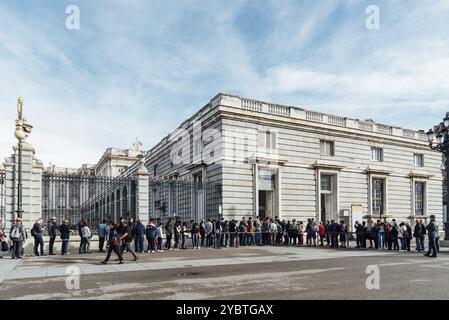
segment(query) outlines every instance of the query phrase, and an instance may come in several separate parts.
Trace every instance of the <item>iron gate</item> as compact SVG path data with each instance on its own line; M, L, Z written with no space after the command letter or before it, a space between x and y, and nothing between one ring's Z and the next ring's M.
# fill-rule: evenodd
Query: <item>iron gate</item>
M103 219L116 221L120 217L133 217L135 220L137 211L136 202L136 180L133 178L116 178L92 176L57 174L44 173L42 180L42 216L45 223L49 221L51 217L56 217L57 223L61 224L64 219L68 219L71 224L76 224L79 220L83 218L87 220L93 229L96 229Z
M222 193L222 185L216 182L206 182L198 184L190 179L181 179L177 180L149 180L149 216L160 222L164 223L170 219L173 221L190 222L192 219L197 222L205 218L218 219L221 217Z

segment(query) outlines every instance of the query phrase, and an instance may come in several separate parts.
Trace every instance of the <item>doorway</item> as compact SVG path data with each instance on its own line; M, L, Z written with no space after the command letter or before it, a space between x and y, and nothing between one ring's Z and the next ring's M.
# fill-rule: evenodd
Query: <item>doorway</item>
M330 174L321 174L320 181L320 220L324 222L333 220L337 218L336 209L336 199L337 201L336 192L336 175Z
M273 217L273 191L259 190L259 198L258 196L259 202L259 216L261 220L263 220L267 217Z

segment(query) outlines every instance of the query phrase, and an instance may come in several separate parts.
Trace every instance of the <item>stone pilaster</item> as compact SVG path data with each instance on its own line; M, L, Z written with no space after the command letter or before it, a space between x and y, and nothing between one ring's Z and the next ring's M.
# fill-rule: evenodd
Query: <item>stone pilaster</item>
M137 217L145 226L148 222L149 216L149 173L147 169L144 164L143 158L140 165L140 166L135 176L137 177L136 199L137 205L136 204L137 212Z

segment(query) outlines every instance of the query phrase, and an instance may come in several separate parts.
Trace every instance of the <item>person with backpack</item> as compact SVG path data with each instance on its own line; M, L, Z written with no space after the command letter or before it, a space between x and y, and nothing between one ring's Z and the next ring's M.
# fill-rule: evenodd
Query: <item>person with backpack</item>
M64 255L69 254L68 249L69 240L70 236L69 222L66 218L63 222L63 223L59 228L60 234L60 238L62 242L61 249L61 254Z
M81 229L81 234L83 246L83 251L80 253L90 253L90 240L92 237L92 233L88 225L88 223L89 222L85 221L82 228Z
M104 246L105 240L107 233L107 220L105 219L104 218L101 224L100 224L98 229L99 243L99 252L105 252L104 250Z
M54 243L57 235L57 231L58 227L56 223L56 217L52 217L50 221L50 224L48 232L49 232L49 255L55 255L53 248L54 248Z
M16 218L15 222L16 223L11 226L10 234L10 238L13 242L12 259L22 259L23 250L22 249L23 244L27 239L28 237L25 226L23 226L21 218Z
M146 238L148 242L147 251L148 253L152 253L156 251L157 245L157 228L153 218L152 220L151 218L146 228Z
M116 223L113 223L109 229L108 242L108 248L107 255L104 261L100 262L103 264L107 264L111 255L112 251L116 254L118 258L119 264L123 264L124 260L122 255L120 251L121 243L121 241L117 231L118 227Z
M42 224L43 220L42 218L38 218L34 224L32 228L31 233L34 238L34 245L33 249L34 253L35 256L39 256L38 247L40 248L40 256L44 256L44 245L42 233L43 233L43 229Z

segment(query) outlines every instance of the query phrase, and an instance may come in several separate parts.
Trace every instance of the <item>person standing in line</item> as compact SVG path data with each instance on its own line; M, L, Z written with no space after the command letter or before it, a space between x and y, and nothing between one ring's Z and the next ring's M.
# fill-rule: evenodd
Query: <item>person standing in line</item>
M22 259L23 255L22 251L23 243L27 240L28 236L25 226L23 226L21 218L16 218L15 222L16 223L11 226L10 234L10 238L13 242L12 259Z
M221 248L221 236L222 230L221 223L218 219L215 223L214 228L214 248L219 249Z
M423 220L420 220L421 230L422 230L422 234L420 238L421 247L422 251L425 251L425 241L424 243L425 236L427 233L426 227L424 223L423 224Z
M179 250L180 231L181 226L181 222L179 221L177 221L174 225L173 231L174 237L174 250Z
M338 248L338 241L339 229L339 225L335 220L331 220L331 224L330 224L329 228L331 239L331 247L334 248Z
M187 223L185 222L183 222L180 229L181 239L181 249L186 249L187 227Z
M394 218L392 223L391 236L392 240L393 248L394 251L398 251L400 250L399 245L399 226L395 222Z
M400 242L401 246L400 251L405 252L406 250L406 243L405 238L406 228L404 223L402 221L399 225L398 236L398 238Z
M298 230L298 244L299 246L303 246L304 244L304 226L303 221L299 221Z
M165 250L171 250L171 242L173 234L173 228L172 224L171 219L169 219L165 226L166 241L165 246Z
M412 231L410 226L408 222L405 223L406 233L403 235L405 236L406 248L407 252L410 252L411 250L411 245Z
M157 229L154 219L150 219L150 220L147 226L146 227L146 236L148 243L147 249L148 253L152 253L156 251L157 245Z
M422 232L422 227L418 219L416 219L413 233L413 237L414 237L416 242L416 246L415 251L420 252L421 252L421 246L420 239Z
M393 244L392 234L393 232L393 226L389 223L387 223L386 228L386 232L385 236L387 245L387 250L390 251L392 250Z
M104 246L105 240L107 233L107 220L105 219L104 218L101 224L100 224L98 229L99 243L99 252L103 253L104 252Z
M100 262L103 264L107 264L111 255L112 251L116 254L118 258L119 264L123 264L124 260L122 255L120 251L121 243L121 241L117 231L118 227L117 224L113 223L109 229L108 242L108 248L107 255L104 261Z
M306 244L309 248L311 245L311 230L310 232L311 224L311 219L309 219L311 218L307 219L306 230Z
M296 246L297 245L298 231L298 225L296 219L293 219L290 228L290 236L292 245Z
M229 247L229 241L230 237L229 230L229 221L225 219L223 229L223 234L222 238L224 238L224 242L223 245L225 247Z
M236 236L236 234L237 228L235 220L232 219L229 223L229 227L230 243L230 247L235 247L236 245L236 240L235 242Z
M271 220L270 223L270 244L273 246L277 245L276 244L277 225L277 220Z
M209 248L211 247L213 241L212 237L213 235L212 230L213 232L213 225L210 218L207 218L207 222L205 223L206 241L206 247Z
M49 236L49 255L55 255L54 250L54 243L56 238L57 232L58 227L56 223L56 217L52 217L50 221L49 230L48 228Z
M430 217L430 221L426 227L426 229L428 236L429 243L428 246L429 247L427 253L424 254L424 256L431 257L437 257L437 253L436 238L439 237L439 229L435 219L435 215L431 215Z
M340 238L341 248L346 248L347 234L348 229L346 224L344 220L341 220L340 223Z
M198 223L193 220L191 220L191 228L192 246L193 249L201 249L199 241L200 237L200 228Z
M35 256L39 256L38 247L40 248L40 255L44 257L44 245L42 233L43 233L43 229L42 224L43 220L42 218L38 218L34 224L32 228L32 235L34 238L34 246L33 250Z
M247 240L246 235L248 227L248 225L246 221L246 217L242 217L242 219L239 224L238 230L239 234L239 245L241 246L245 246Z
M355 222L354 229L356 233L356 248L358 249L362 249L361 236L361 235L363 231L362 226L358 220Z
M62 226L61 224L59 228L60 234L60 238L62 243L61 246L61 255L64 255L69 254L68 249L70 234L69 223L68 219L64 219Z
M141 222L140 220L137 220L135 229L136 235L136 252L143 253L144 249L145 231L145 227Z
M378 248L384 250L385 250L385 246L386 242L385 237L385 223L379 220L378 221Z
M320 239L320 245L318 246L323 247L324 245L324 239L326 235L326 232L324 223L321 221L319 225L319 229L318 231Z
M164 225L161 223L159 223L159 226L157 228L157 252L163 252L163 229Z
M84 225L85 221L86 220L82 219L78 222L77 228L78 230L78 234L80 238L79 249L79 254L84 253L85 249L85 248L82 236L81 235L81 230Z
M203 219L201 219L200 226L200 230L201 242L200 246L203 247L204 247L204 242L206 235L206 227L205 220Z
M90 253L90 240L92 236L92 234L90 228L88 227L88 223L86 220L81 230L81 236L83 240L84 246L84 252L81 253Z

